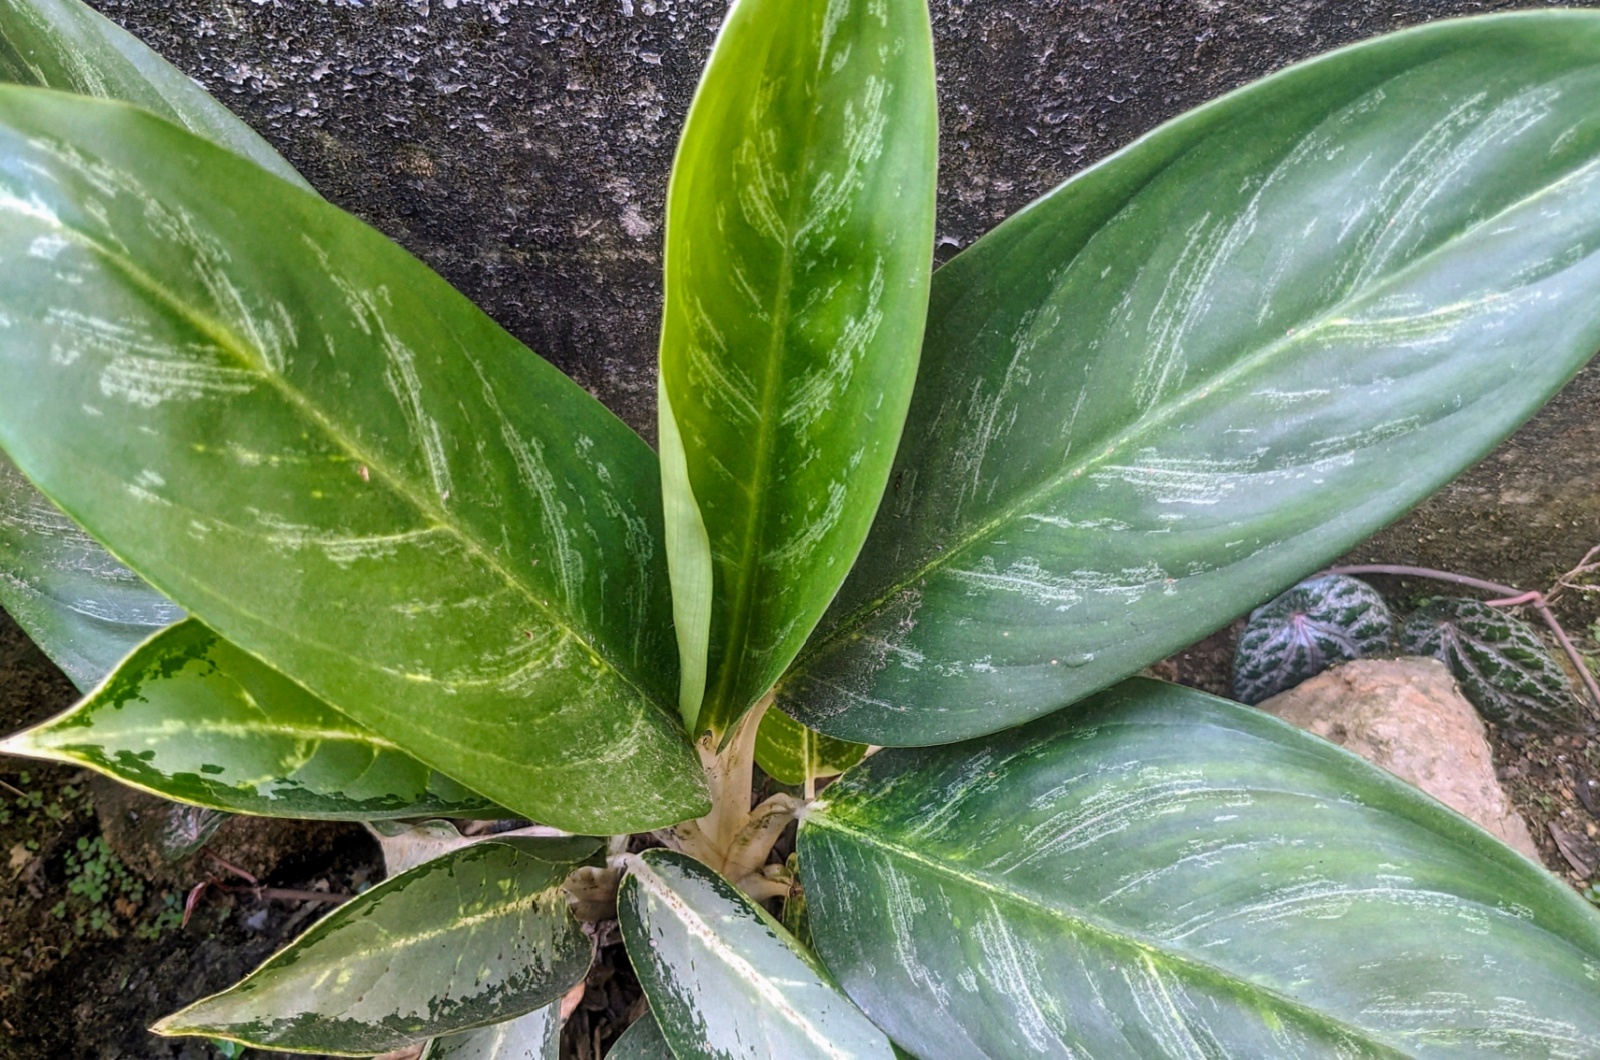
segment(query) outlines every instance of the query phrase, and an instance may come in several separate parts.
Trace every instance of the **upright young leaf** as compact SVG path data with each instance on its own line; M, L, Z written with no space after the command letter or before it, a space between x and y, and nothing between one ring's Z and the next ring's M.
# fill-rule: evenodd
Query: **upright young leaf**
M661 349L663 440L681 443L688 485L667 478L668 505L699 508L709 542L673 538L673 582L696 590L712 575L708 682L696 729L723 733L770 688L804 641L850 568L882 493L911 392L924 320L932 246L937 131L930 28L925 0L736 0L718 39L686 123L670 185L666 227L665 316ZM685 657L684 672L693 678L699 660ZM684 650L702 650L693 636Z
M988 739L944 748L880 752L833 785L800 825L799 850L815 947L832 973L874 1022L924 1060L1042 1057L1144 1060L1199 1057L1585 1057L1600 1043L1600 914L1571 889L1469 822L1377 767L1258 711L1176 686L1135 679L1082 705Z
M649 447L578 387L528 351L413 258L358 221L226 152L134 107L0 86L0 444L44 491L143 576L226 638L413 755L512 810L569 830L625 832L689 819L705 811L704 780L672 708L677 682L660 528L659 472Z
M1189 643L1292 583L1400 514L1471 463L1530 414L1600 347L1600 13L1547 11L1435 24L1343 50L1277 74L1177 119L1035 202L937 272L916 395L888 494L854 573L781 689L778 703L804 724L846 739L881 744L930 744L994 731L1060 707Z
M113 670L119 661L154 632L183 618L183 611L114 558L44 496L0 452L0 605L82 691L91 688Z
M196 83L126 31L79 0L0 0L0 80L132 103L168 119L309 192L314 189L269 144Z
M167 1036L204 1035L266 1049L351 1055L373 1055L518 1017L557 1001L587 974L594 945L569 911L560 885L573 868L598 856L603 846L598 840L579 837L567 839L489 839L395 876L337 909L238 984L160 1021L152 1030Z
M658 847L633 860L618 895L618 918L624 941L661 1031L677 1060L835 1060L891 1057L889 1042L826 978L781 926L716 872L684 854Z
M509 816L505 811L421 763L391 742L341 715L282 675L224 641L192 618L161 632L135 650L106 682L67 712L0 742L0 752L47 758L89 767L120 781L167 798L229 812L283 817L361 820L421 816Z

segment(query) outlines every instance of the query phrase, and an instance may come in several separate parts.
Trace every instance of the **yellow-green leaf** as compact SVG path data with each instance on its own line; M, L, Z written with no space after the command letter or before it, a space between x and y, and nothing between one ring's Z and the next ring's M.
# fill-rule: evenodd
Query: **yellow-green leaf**
M926 309L932 246L937 129L930 28L925 0L738 0L729 13L687 119L670 183L666 226L665 313L661 350L663 459L683 460L687 481L666 475L667 506L700 513L707 541L686 532L674 538L670 558L676 591L710 595L709 638L692 633L683 640L686 714L700 707L696 729L722 734L769 689L796 653L849 570L879 502L910 397ZM695 702L703 651L709 651L703 704Z
M132 652L109 678L65 713L0 742L0 752L46 758L91 768L122 782L173 800L230 812L285 817L359 820L422 816L513 816L403 752L393 743L340 714L285 677L217 637L192 618L159 633Z

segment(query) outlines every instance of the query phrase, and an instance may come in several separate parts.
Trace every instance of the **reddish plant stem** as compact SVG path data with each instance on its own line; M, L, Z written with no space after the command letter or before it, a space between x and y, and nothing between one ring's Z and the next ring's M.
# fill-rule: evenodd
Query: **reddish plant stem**
M0 788L2 788L19 798L28 799L28 795L19 789L0 779Z
M1369 564L1328 568L1324 573L1342 575L1383 575L1421 578L1455 584L1497 595L1497 599L1486 601L1486 605L1495 607L1530 606L1537 612L1559 642L1586 688L1596 709L1600 709L1600 685L1549 606L1547 596L1539 590L1526 591L1469 576L1428 568L1403 565ZM1596 553L1592 549L1585 562Z

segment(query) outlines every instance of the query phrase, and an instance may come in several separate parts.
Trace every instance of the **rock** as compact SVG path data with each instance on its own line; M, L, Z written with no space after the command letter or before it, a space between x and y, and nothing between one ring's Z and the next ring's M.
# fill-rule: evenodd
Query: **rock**
M1451 673L1435 659L1405 658L1394 660L1357 660L1328 671L1261 704L1260 708L1353 752L1407 781L1475 822L1537 863L1542 861L1525 821L1513 808L1496 778L1485 727L1475 709L1461 694Z

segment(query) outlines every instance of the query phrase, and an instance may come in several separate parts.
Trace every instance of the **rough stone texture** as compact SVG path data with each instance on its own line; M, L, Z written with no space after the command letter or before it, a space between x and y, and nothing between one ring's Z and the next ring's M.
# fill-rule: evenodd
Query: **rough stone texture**
M1259 708L1354 752L1430 794L1538 863L1542 859L1523 818L1513 809L1496 777L1485 727L1472 705L1462 696L1446 666L1434 659L1405 658L1396 660L1359 660L1341 665L1262 703Z

